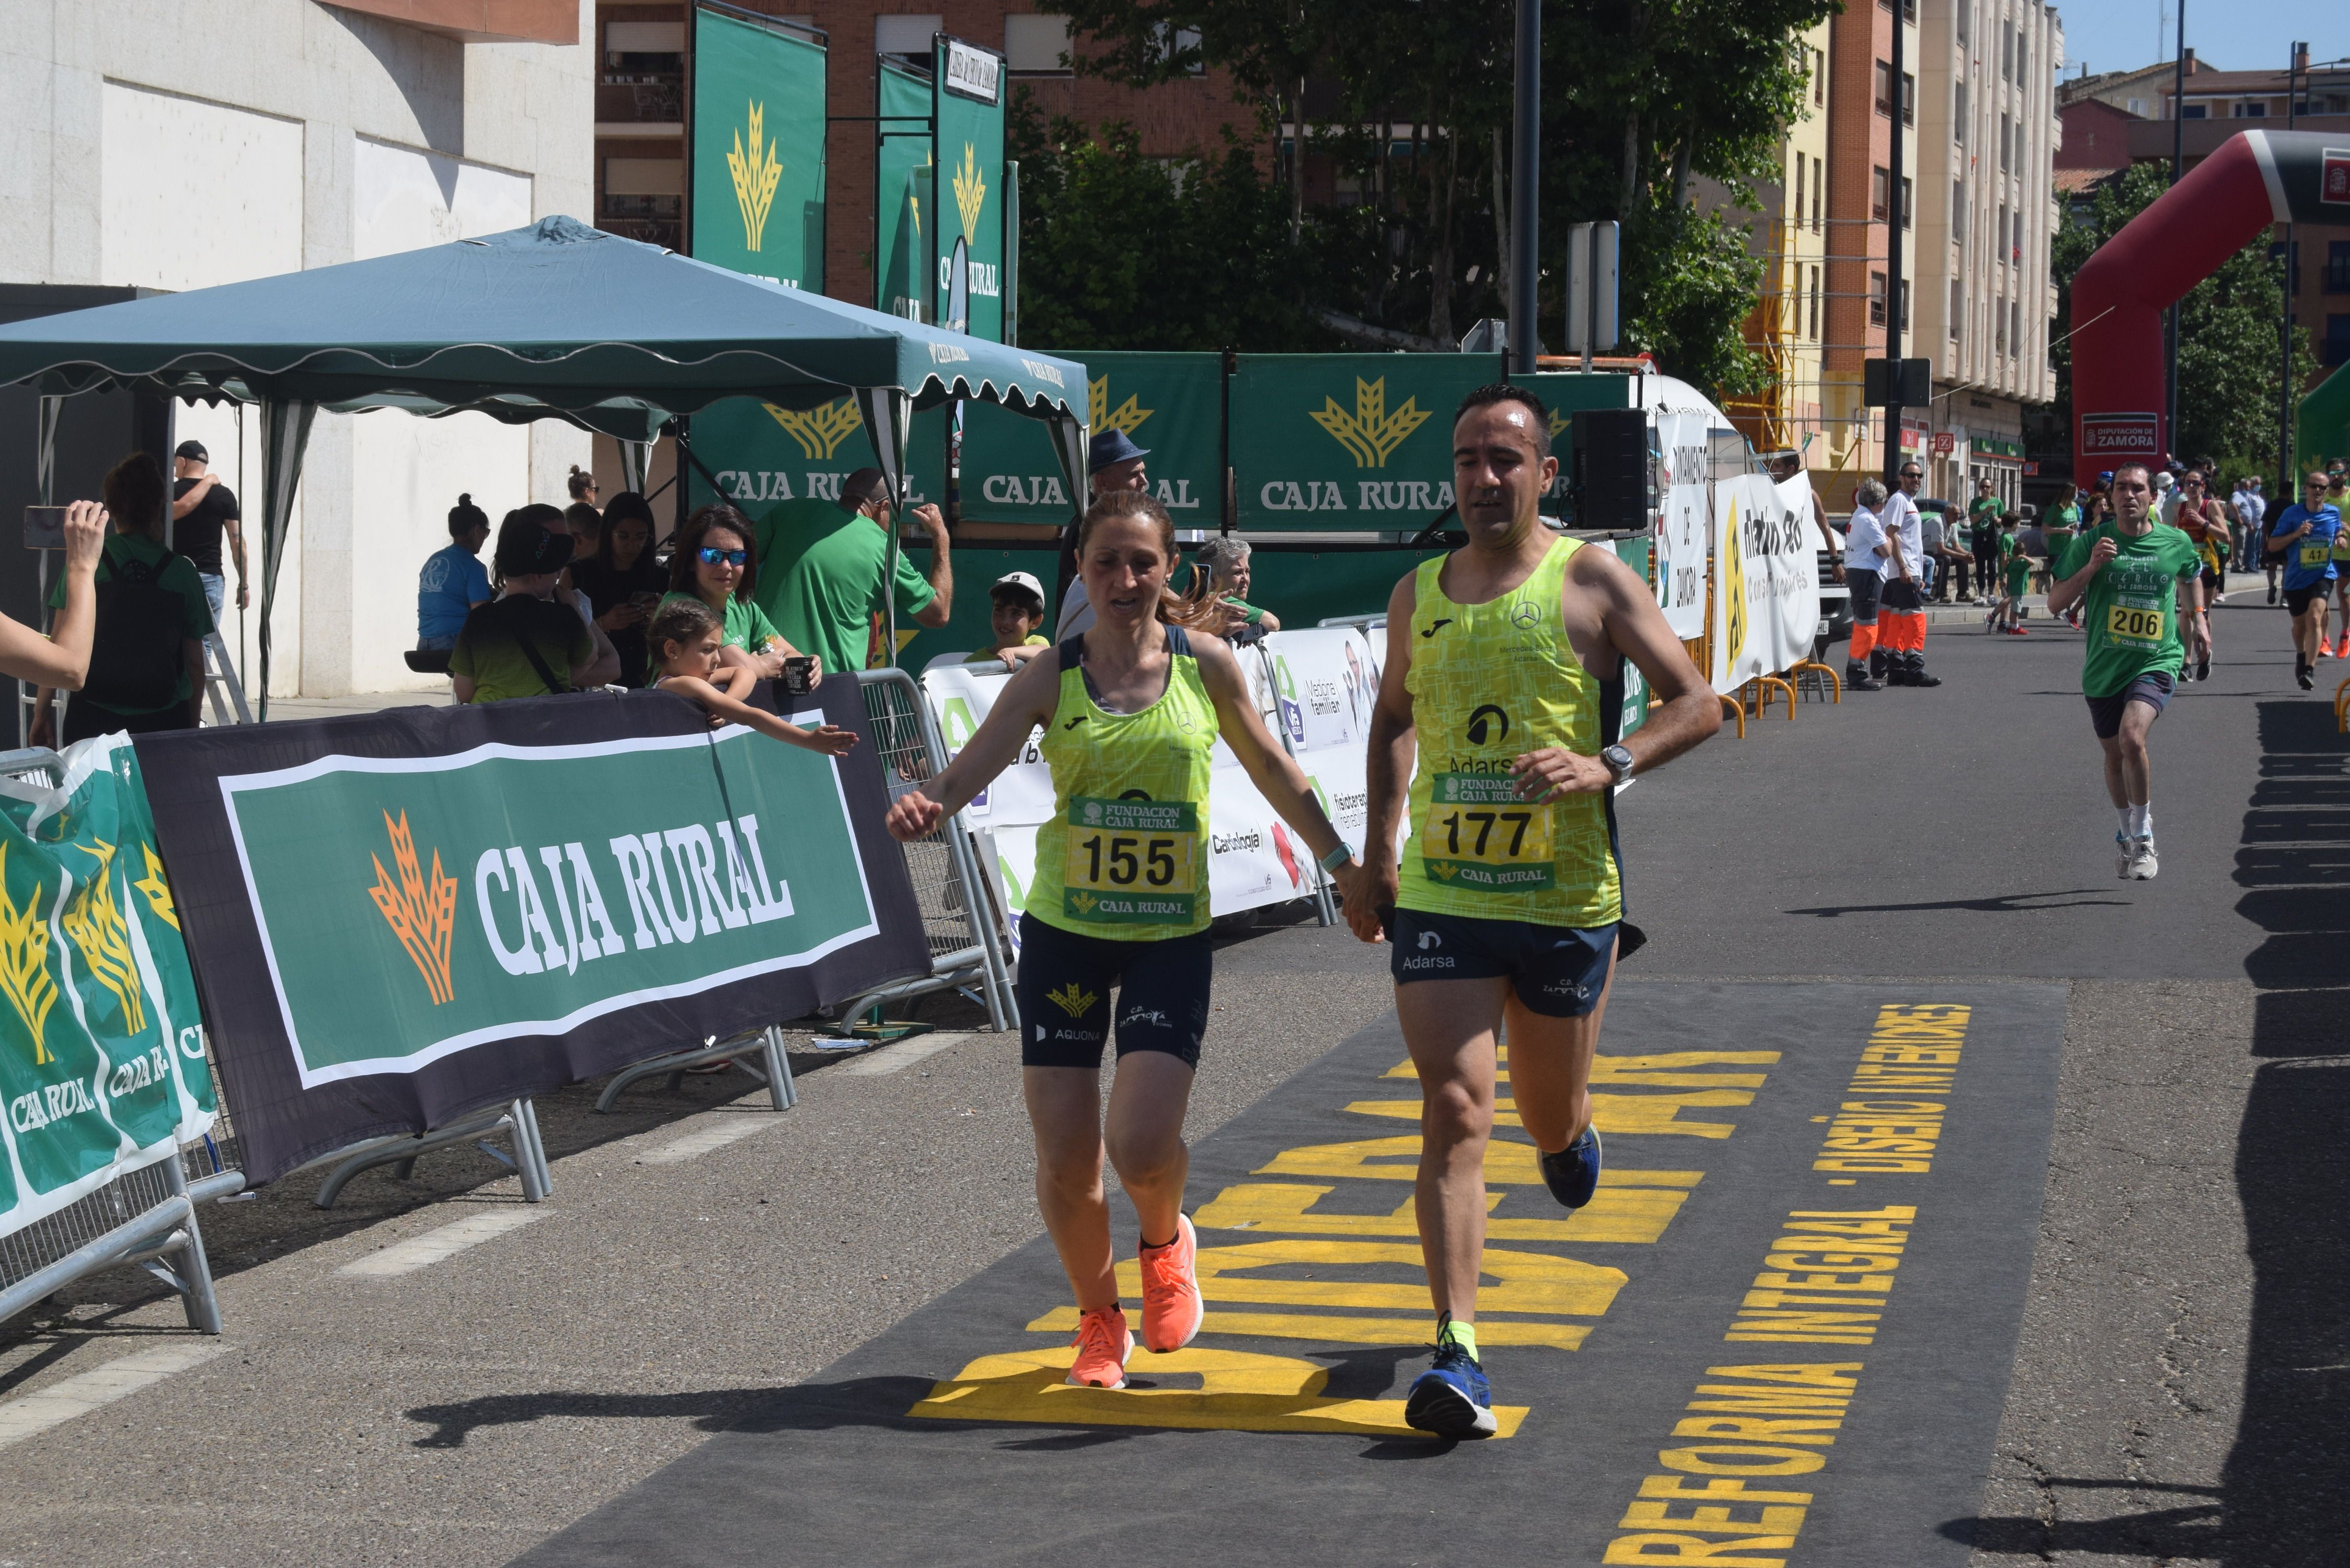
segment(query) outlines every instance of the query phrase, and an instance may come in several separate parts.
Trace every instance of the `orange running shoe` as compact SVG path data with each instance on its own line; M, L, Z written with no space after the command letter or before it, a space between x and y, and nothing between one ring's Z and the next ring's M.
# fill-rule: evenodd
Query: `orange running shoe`
M1188 1345L1199 1332L1203 1314L1201 1296L1195 1279L1196 1236L1191 1220L1179 1213L1178 1237L1163 1246L1141 1248L1139 1259L1143 1296L1143 1344L1153 1353L1169 1353Z
M1082 1313L1076 1340L1076 1353L1066 1382L1072 1386L1091 1386L1118 1390L1125 1386L1125 1364L1133 1348L1133 1339L1121 1307Z

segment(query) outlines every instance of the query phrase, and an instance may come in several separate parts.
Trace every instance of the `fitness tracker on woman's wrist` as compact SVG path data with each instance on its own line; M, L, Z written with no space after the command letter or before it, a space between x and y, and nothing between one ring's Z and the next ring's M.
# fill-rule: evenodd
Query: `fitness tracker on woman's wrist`
M1325 873L1333 873L1355 857L1355 849L1342 838L1328 854L1319 857L1317 864Z

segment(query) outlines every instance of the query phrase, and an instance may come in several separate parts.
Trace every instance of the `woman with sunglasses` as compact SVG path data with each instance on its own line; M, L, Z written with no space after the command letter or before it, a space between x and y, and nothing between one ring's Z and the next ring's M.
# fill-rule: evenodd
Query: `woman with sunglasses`
M752 597L756 579L756 556L752 526L739 511L721 502L697 508L677 538L671 562L670 590L662 599L697 598L720 618L722 629L721 668L747 665L762 679L779 678L785 659L800 655L777 631ZM822 674L820 664L811 673L811 688Z

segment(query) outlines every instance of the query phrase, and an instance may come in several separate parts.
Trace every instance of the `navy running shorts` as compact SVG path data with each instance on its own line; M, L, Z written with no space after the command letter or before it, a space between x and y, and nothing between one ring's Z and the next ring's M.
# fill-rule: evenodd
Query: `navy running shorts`
M1586 1016L1598 1007L1618 945L1619 923L1586 929L1512 919L1456 916L1399 908L1387 921L1391 972L1398 985L1421 981L1509 978L1520 1002L1536 1014L1565 1018Z
M1138 1050L1164 1052L1196 1068L1209 1009L1212 961L1208 931L1158 940L1118 940L1071 933L1024 913L1020 922L1021 949L1015 995L1021 1017L1023 1066L1066 1066L1098 1070L1112 1024L1111 988L1118 988L1115 1036L1118 1057Z
M2158 717L2175 691L2175 677L2168 671L2155 671L2137 677L2119 692L2105 697L2086 697L2095 734L2103 741L2117 737L2126 704L2135 701L2153 708Z

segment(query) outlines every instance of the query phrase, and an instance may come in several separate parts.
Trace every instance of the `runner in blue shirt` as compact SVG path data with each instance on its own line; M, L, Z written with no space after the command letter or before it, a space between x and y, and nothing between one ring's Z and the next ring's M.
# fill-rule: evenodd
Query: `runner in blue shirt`
M2285 507L2272 524L2264 546L2266 556L2282 560L2284 597L2293 620L2296 657L2295 678L2303 691L2314 688L2314 670L2323 632L2324 603L2336 572L2332 557L2333 541L2343 524L2339 512L2326 501L2327 480L2322 472L2305 475L2302 503Z

